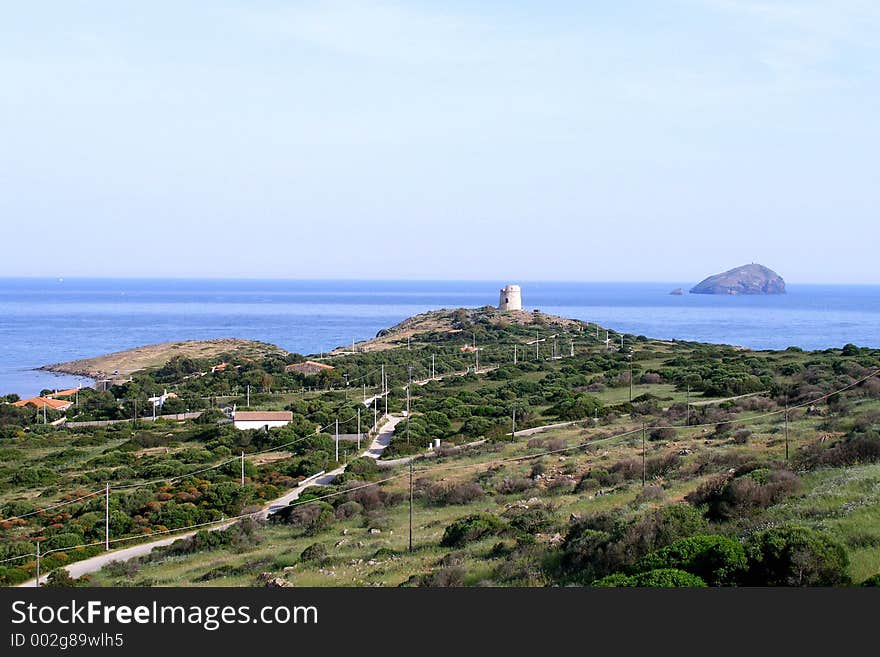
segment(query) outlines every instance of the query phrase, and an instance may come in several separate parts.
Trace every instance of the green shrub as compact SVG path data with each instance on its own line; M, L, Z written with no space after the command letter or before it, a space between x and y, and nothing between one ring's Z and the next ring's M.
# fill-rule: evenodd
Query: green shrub
M781 526L755 534L747 541L746 550L748 561L748 583L755 585L778 586L836 586L849 584L848 572L849 560L844 547L829 538L809 528L797 526Z
M662 588L675 588L682 587L689 588L706 587L706 582L699 577L685 571L672 568L663 568L628 576L617 573L606 577L594 582L592 586L603 587L639 587Z
M328 555L328 551L325 545L318 543L314 543L304 549L300 556L300 561L323 561Z
M726 537L713 535L699 535L681 539L664 548L646 555L634 565L635 572L645 572L660 569L674 569L683 570L698 576L712 586L730 585L738 583L745 573L747 562L745 551L742 545L737 541Z
M51 588L68 588L77 586L77 581L69 573L65 568L59 568L52 571L48 576L44 586Z
M488 536L499 536L507 529L507 525L497 516L487 513L479 513L460 518L452 523L445 529L441 545L447 547L459 547L467 543L479 540Z
M273 515L273 519L293 526L302 529L305 535L313 535L325 528L332 522L335 516L335 509L329 504L322 501L316 501L305 504L292 505L278 511Z
M861 586L866 587L880 587L880 572L864 580L861 584Z

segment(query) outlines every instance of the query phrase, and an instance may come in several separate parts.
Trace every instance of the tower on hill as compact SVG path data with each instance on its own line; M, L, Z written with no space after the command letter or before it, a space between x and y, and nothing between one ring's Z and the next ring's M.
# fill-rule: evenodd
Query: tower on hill
M501 288L498 308L503 311L512 310L522 310L521 290L520 286L511 284Z

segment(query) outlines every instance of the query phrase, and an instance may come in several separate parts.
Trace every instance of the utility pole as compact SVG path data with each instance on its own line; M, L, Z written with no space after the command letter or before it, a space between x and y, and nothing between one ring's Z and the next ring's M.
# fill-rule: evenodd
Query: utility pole
M632 404L633 396L633 355L631 352L629 355L629 388L630 388L629 393L629 400Z
M436 375L435 370L435 356L436 355L432 354L431 371L431 380L434 380Z
M245 472L244 455L244 451L241 451L241 486L243 487L245 483L244 478L245 480Z
M514 344L514 353L513 364L516 365L517 363L517 346L518 345Z
M689 418L690 400L690 384L688 384L687 389L686 415L686 422L685 426L689 426Z
M105 551L109 551L110 530L109 499L109 481L105 485Z
M36 575L35 586L38 587L40 586L40 544L38 539L36 542Z
M358 406L357 413L357 449L360 450L361 444L361 414L360 409Z
M410 414L410 389L412 381L412 366L410 365L408 369L409 373L409 382L406 389L407 393L406 406L407 404L406 413L406 438L407 444L410 444L410 422L411 419Z
M410 457L409 468L409 551L413 552L413 540L412 536L413 532L413 467L414 459Z
M377 428L377 401L374 397L373 401L374 413L374 420L373 429L376 430Z
M46 404L44 401L43 406L43 413L44 425L47 424L47 415Z
M335 459L338 464L339 461L339 432L338 423L338 417L335 422Z
M366 402L366 385L367 384L363 383L363 394L362 401Z
M512 430L511 434L512 438L515 438L516 426L516 406L514 405L512 413Z
M573 339L571 339L570 344L570 357L574 357L575 353L574 352L574 344Z
M247 396L246 407L250 407L250 384L247 384Z
M646 482L646 424L643 423L642 440L642 463L643 467L642 478L642 485L644 489Z
M536 330L536 338L535 342L536 348L536 361L539 360L539 334Z

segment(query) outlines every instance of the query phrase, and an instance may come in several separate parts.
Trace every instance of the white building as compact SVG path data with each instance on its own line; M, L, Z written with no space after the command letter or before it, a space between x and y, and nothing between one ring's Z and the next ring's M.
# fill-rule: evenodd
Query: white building
M503 311L514 310L522 310L522 306L521 289L519 285L510 284L501 289L498 308Z
M152 403L153 407L162 408L165 402L169 399L178 397L175 393L171 392L170 394L167 390L163 390L163 394L161 396L157 396L148 398L148 402Z
M285 426L292 421L292 412L288 411L237 411L233 413L233 419L234 427L241 430L258 429L266 429Z

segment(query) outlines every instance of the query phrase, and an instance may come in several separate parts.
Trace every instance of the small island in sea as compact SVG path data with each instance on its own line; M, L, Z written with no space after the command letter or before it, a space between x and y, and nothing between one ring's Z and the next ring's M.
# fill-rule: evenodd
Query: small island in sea
M785 294L785 283L782 277L771 269L759 264L752 263L747 265L740 266L724 272L710 276L702 281L691 289L689 293L696 294L758 295Z

